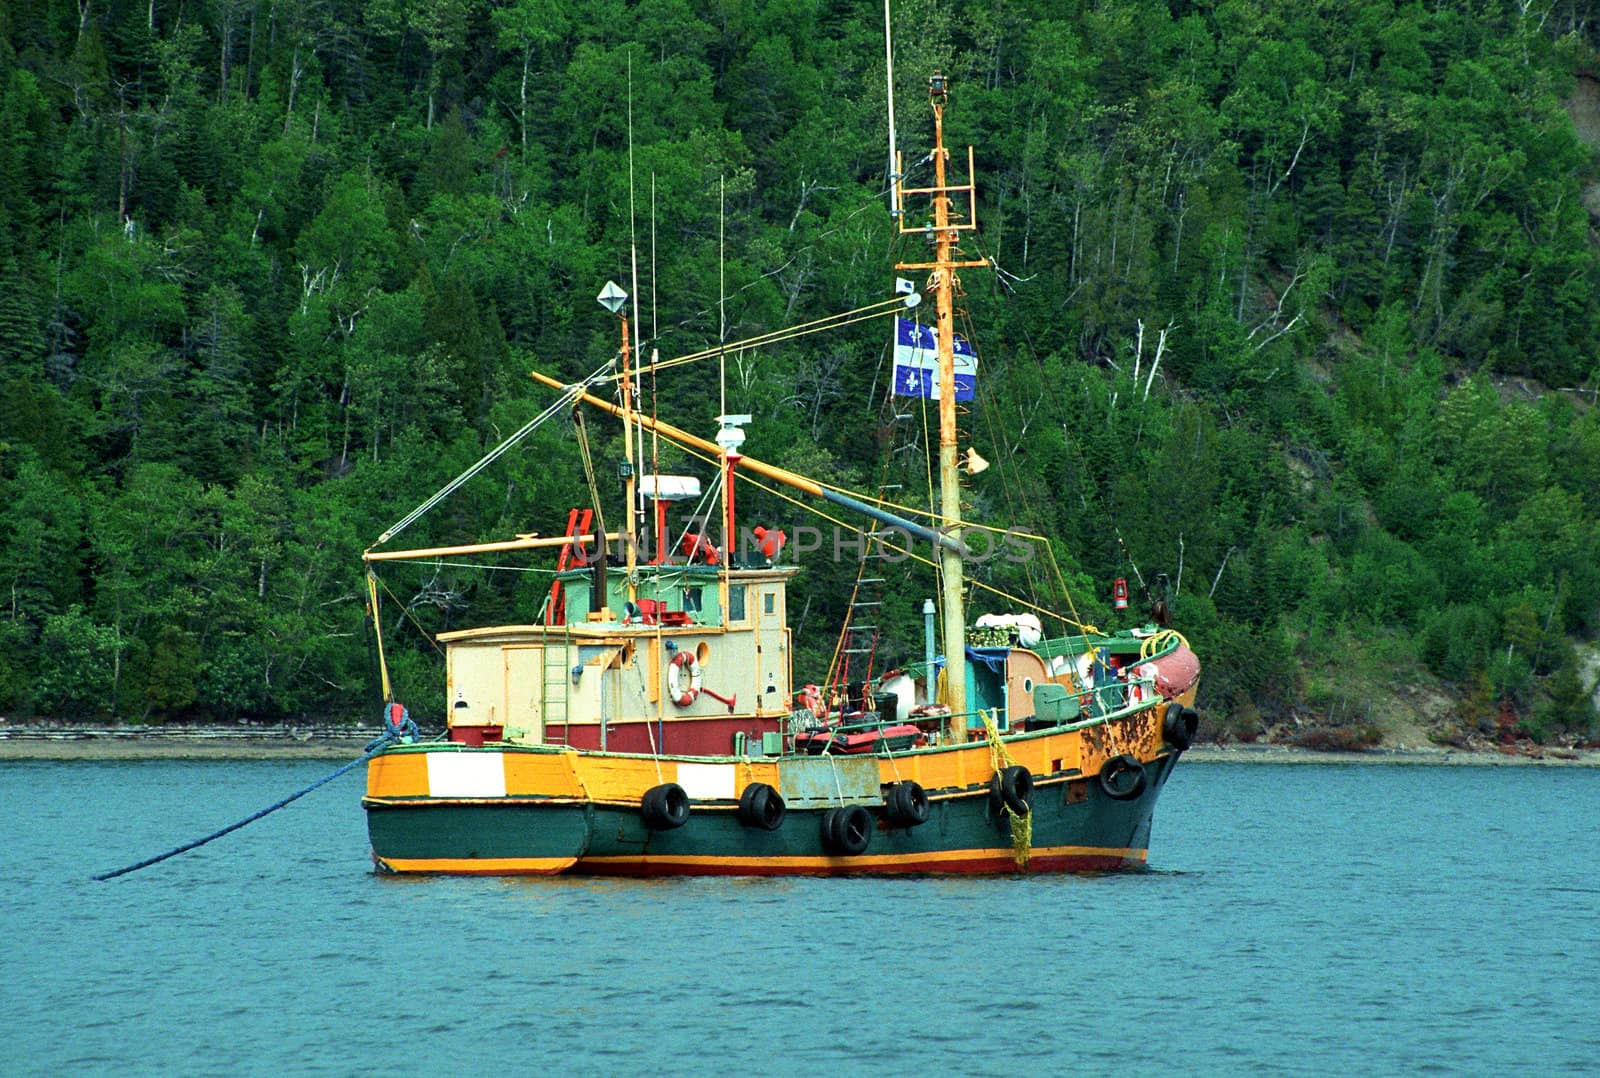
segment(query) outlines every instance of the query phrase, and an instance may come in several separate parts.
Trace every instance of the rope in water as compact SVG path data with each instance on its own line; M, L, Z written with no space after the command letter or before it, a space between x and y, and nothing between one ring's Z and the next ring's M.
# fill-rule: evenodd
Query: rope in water
M177 847L161 854L122 868L93 876L93 881L105 881L140 870L199 847L241 828L287 805L339 777L367 761L401 739L401 731L386 725L384 733L366 746L362 756L340 767L328 775L271 805L245 818L204 837Z

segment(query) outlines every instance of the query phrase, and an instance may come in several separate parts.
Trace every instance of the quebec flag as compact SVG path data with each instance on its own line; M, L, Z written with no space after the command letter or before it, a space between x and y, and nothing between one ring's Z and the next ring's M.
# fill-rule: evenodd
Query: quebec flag
M939 378L936 333L932 327L897 318L896 325L894 395L939 399ZM977 364L977 357L970 344L956 334L953 344L956 401L970 401L974 398Z

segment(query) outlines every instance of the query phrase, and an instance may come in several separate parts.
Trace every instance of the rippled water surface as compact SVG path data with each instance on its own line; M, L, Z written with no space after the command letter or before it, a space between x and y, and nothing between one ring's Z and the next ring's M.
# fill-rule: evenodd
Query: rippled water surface
M0 996L8 1031L0 1041L0 1074L656 1074L1381 1073L1550 1074L1600 1071L1600 770L1182 764L1159 804L1148 872L1102 876L963 880L518 880L378 878L368 865L358 776L349 776L206 848L104 884L88 876L150 856L245 816L332 770L334 763L300 762L1 763Z

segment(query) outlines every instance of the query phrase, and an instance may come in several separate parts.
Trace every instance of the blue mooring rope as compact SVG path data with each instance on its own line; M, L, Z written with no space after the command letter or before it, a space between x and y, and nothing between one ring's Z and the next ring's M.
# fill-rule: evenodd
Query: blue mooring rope
M400 742L403 734L415 738L418 729L407 714L403 728L397 729L386 723L383 734L367 745L362 756L340 767L328 775L271 805L245 818L204 837L180 846L159 855L116 870L92 876L93 881L104 881L137 871L201 846L243 827L289 804L366 762L392 744Z

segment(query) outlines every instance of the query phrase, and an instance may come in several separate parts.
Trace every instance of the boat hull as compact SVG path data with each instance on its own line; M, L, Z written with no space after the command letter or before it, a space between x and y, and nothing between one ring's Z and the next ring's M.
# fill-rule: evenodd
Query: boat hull
M1095 774L1073 769L1036 778L1027 818L1015 818L985 783L961 789L931 791L928 820L916 826L897 826L882 798L871 804L855 799L871 819L866 849L854 855L838 853L826 834L828 813L838 805L789 806L781 825L770 831L742 823L735 798L693 800L687 823L669 830L652 830L636 801L606 797L606 792L558 791L551 796L366 798L374 861L385 871L499 875L563 873L612 876L997 874L1115 870L1145 865L1154 806L1179 754L1164 745L1143 762L1146 783L1136 797L1113 798Z

